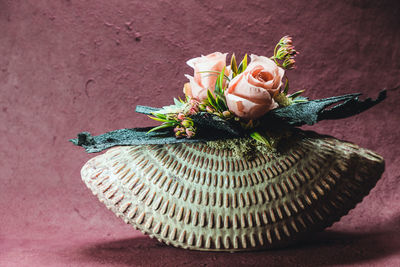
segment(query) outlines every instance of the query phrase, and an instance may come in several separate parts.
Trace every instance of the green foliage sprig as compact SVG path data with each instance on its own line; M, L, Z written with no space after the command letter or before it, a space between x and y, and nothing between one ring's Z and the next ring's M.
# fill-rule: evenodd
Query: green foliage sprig
M239 65L239 67L237 64L235 54L233 53L231 57L231 62L232 78L234 78L238 75L245 71L247 67L248 63L247 65L248 57L246 53L244 57L242 60Z
M225 66L218 76L215 85L214 95L210 90L207 90L207 99L205 103L203 103L207 106L211 106L216 111L221 113L227 110L228 110L224 93L226 88L226 83L224 87L224 76L225 70Z

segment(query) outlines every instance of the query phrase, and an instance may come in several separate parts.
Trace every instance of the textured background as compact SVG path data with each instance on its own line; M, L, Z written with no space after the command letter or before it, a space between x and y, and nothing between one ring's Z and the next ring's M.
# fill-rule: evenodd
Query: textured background
M353 141L383 155L386 160L386 172L367 198L351 212L327 231L312 238L303 245L283 250L233 254L192 252L166 247L130 228L99 203L80 180L80 168L92 156L68 142L77 132L87 130L95 134L119 128L153 125L146 117L132 112L137 104L158 106L169 104L172 96L178 96L186 79L183 75L192 71L184 62L190 58L215 51L271 55L274 44L284 35L292 34L299 51L297 70L289 73L292 90L305 89L311 98L319 98L359 91L374 98L380 89L400 85L400 5L398 1L365 1L361 0L329 1L283 1L277 0L225 1L184 1L51 0L22 1L0 0L0 266L73 266L170 264L195 265L247 264L256 265L373 265L400 266L400 181L399 110L400 91L390 91L387 101L361 115L338 121L322 122L312 129L340 138Z

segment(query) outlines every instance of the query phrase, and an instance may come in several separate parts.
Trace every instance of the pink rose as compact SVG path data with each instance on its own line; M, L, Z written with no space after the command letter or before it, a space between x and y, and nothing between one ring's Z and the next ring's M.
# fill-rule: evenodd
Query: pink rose
M216 80L218 76L218 72L221 72L226 65L226 57L227 53L223 54L219 52L215 52L206 56L203 56L191 59L186 63L194 69L194 77L188 75L184 75L190 80L190 86L185 84L184 93L188 96L192 98L196 99L200 101L207 99L207 90L214 91L215 87ZM224 74L229 75L228 69Z
M278 91L282 84L282 79L284 74L284 70L276 65L274 61L266 57L261 56L251 55L251 62L245 71L230 81L229 86L225 92L226 99L229 110L239 117L249 119L255 119L260 117L272 109L273 109L279 106L273 99L273 94Z

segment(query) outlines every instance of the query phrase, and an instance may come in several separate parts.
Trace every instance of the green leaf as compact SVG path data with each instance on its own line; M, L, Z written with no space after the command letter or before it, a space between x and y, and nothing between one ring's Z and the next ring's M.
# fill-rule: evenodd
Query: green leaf
M220 111L223 111L228 109L226 105L225 99L222 98L218 95L217 95L216 100L216 102Z
M243 60L242 59L243 63L243 69L244 71L247 67L247 60L248 56L247 58L247 53L246 53Z
M296 99L292 101L292 104L299 103L309 102L308 101L307 99Z
M148 116L150 118L156 121L165 122L176 122L174 120L170 120L156 117Z
M219 93L223 90L222 89L219 83L219 79L218 77L215 84L215 88L214 93L216 95L221 94Z
M215 99L214 96L210 90L207 90L207 95L209 104L215 109L217 110L218 108L217 109L217 104Z
M285 85L283 93L286 95L287 95L289 87L289 81L286 77L286 80Z
M181 99L181 97L178 97L179 103L180 101L179 105L186 104L186 102L190 102L188 101L191 99L187 100L187 96L186 95L185 100Z
M153 128L146 133L148 133L162 129L166 128L173 127L177 124L175 123L170 122L168 123L164 123L159 126Z
M210 75L219 76L221 72L217 71L202 71L197 73L210 73ZM226 75L224 75L224 78L228 81L230 81L230 78Z
M251 133L250 132L250 137L251 137L257 141L262 143L266 145L271 148L272 146L272 145L269 139L265 136L256 131L255 131Z
M221 89L223 89L223 81L225 74L226 67L224 66L219 76L218 77L218 82ZM222 93L222 90L221 91Z
M209 70L211 71L200 71L197 73L210 73L214 75L218 75L221 73L218 71L213 71Z
M233 73L232 77L235 77L237 74L238 70L235 54L232 54L231 59L231 64L230 62L232 73Z
M238 74L239 74L246 70L247 66L247 55L246 53L243 59L239 65L238 70Z
M166 119L167 118L166 114L158 113L155 112L151 114L155 116L158 118L162 119Z
M293 99L294 99L302 94L305 90L301 90L296 92L295 93L290 95L289 97Z
M223 82L225 70L225 67L224 67L221 72L217 78L215 86L215 91L213 91L217 94L222 94L223 92Z

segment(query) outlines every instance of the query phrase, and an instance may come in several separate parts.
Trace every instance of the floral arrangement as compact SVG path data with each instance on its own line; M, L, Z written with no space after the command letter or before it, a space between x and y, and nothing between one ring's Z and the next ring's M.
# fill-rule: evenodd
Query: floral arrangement
M138 128L117 130L95 137L86 132L79 133L77 139L70 139L74 144L82 146L89 152L97 152L116 145L159 144L208 141L242 137L249 137L267 146L271 145L269 131L307 124L311 125L321 120L345 118L359 113L373 106L383 100L386 96L386 91L381 91L376 101L369 98L363 101L359 101L360 94L351 94L323 99L311 100L301 96L303 90L289 94L289 81L285 72L295 68L295 59L298 54L290 36L284 36L277 44L271 57L260 56L252 54L249 61L247 53L238 65L235 53L230 56L230 65L226 65L227 53L218 52L188 60L187 64L195 70L193 76L186 75L189 81L184 86L183 91L185 95L184 99L174 99L174 104L160 108L137 106L136 111L147 115L162 124L151 128Z
M258 131L251 131L259 126L257 119L273 109L280 107L306 101L304 98L296 99L303 91L299 91L291 95L288 94L289 84L284 71L295 68L295 56L299 53L294 49L291 36L284 36L275 47L273 56L269 58L263 56L251 55L250 65L246 54L238 66L234 53L231 57L230 65L226 66L227 53L216 52L208 55L191 59L186 63L195 70L193 76L186 75L190 82L184 85L184 92L186 96L186 101L180 100L175 100L175 105L165 107L158 111L153 113L152 119L163 122L160 126L153 128L152 131L168 127L174 127L174 131L177 138L194 138L197 128L190 116L203 112L207 112L227 121L231 121L249 130L250 135L258 140L266 141ZM286 78L285 86L283 86L283 79Z

